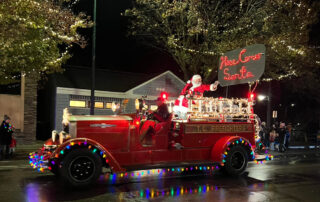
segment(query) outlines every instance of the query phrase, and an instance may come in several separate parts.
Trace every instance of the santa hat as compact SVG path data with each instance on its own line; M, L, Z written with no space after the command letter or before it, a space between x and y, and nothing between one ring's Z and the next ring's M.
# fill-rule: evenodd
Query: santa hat
M200 78L201 80L201 76L197 74L195 75L193 75L191 79L187 82L188 84L195 80Z
M192 81L200 78L201 80L201 76L197 74L195 76L194 74L191 80Z

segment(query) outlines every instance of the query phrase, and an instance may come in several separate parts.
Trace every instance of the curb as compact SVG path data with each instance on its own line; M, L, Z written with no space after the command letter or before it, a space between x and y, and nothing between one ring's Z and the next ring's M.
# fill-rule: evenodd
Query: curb
M38 142L38 141L33 144L17 145L16 149L14 153L13 159L19 160L24 159L28 160L29 153L37 151L43 146L43 142Z
M278 159L291 158L298 157L302 158L301 157L305 158L310 157L320 157L320 152L318 151L314 151L316 152L302 153L289 153L285 154L287 153L277 154L273 154L274 158L274 159Z

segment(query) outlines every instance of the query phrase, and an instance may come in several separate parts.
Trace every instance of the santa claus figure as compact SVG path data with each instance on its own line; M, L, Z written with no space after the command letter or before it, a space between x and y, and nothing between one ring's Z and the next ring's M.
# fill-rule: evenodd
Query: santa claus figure
M191 80L188 81L186 85L181 92L179 97L175 102L174 107L173 109L176 115L181 119L187 119L186 115L188 110L188 100L185 98L189 98L191 96L202 96L205 90L206 91L214 91L216 90L219 83L217 80L214 84L209 85L203 84L202 83L202 79L200 75L194 75Z

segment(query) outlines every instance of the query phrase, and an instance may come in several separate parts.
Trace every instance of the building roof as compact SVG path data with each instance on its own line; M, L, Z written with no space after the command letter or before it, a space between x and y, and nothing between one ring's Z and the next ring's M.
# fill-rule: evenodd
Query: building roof
M153 74L147 74L127 72L114 71L102 69L96 69L96 77L95 88L96 90L118 92L125 92L151 79L157 75ZM84 89L91 89L91 68L75 67L77 68L69 68L62 73L55 74L55 81L57 87L62 87Z

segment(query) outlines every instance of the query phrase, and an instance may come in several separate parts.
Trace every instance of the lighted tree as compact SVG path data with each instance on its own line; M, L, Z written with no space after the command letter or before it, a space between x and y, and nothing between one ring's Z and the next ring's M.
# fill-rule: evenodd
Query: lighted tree
M231 0L225 1L215 0L135 0L132 9L125 10L125 14L130 20L129 34L138 38L150 45L168 53L173 57L183 72L186 80L193 74L200 73L207 81L211 81L216 77L218 64L220 55L228 51L238 48L257 43L265 44L267 48L267 60L265 78L279 79L291 75L302 76L310 73L310 67L319 67L319 55L312 49L308 48L310 25L316 22L319 5L306 0Z
M69 50L74 43L82 46L86 45L84 38L77 32L77 28L84 28L90 26L90 20L83 14L74 14L69 7L73 3L69 0L0 0L0 83L3 84L17 81L20 73L21 72L38 76L43 73L49 73L61 71L61 66L70 56Z

